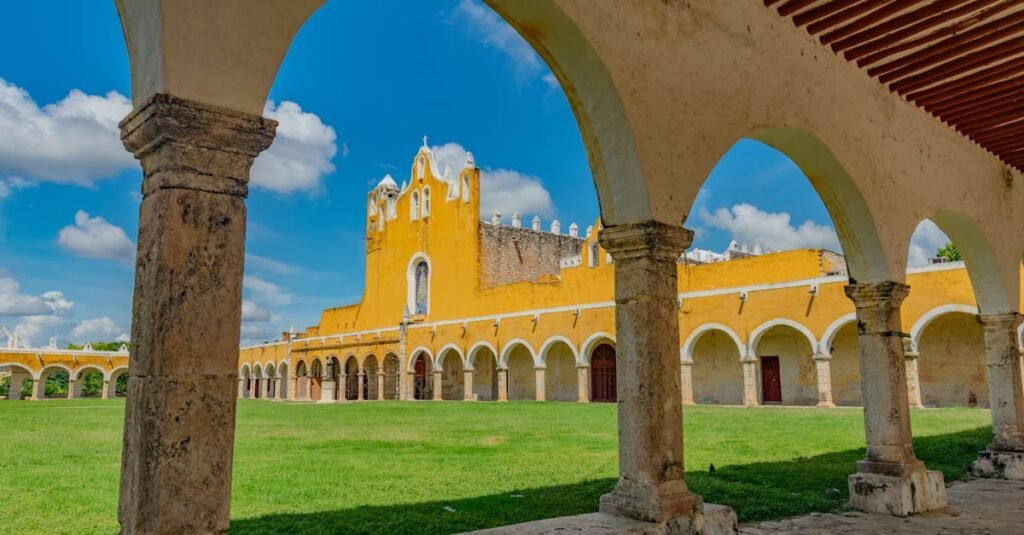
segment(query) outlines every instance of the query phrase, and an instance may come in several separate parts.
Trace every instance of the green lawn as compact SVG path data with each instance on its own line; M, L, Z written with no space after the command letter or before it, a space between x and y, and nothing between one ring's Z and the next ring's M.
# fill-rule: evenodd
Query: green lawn
M232 511L232 533L443 533L595 511L599 496L613 486L616 473L615 406L598 404L543 403L383 402L337 405L294 404L242 401L239 410ZM709 502L734 506L742 522L842 508L846 500L846 478L863 454L862 415L855 409L738 408L701 406L686 408L686 464L688 484ZM0 530L15 533L115 533L121 425L124 404L121 399L0 403ZM987 410L942 409L913 412L917 454L950 481L964 477L964 469L990 438Z

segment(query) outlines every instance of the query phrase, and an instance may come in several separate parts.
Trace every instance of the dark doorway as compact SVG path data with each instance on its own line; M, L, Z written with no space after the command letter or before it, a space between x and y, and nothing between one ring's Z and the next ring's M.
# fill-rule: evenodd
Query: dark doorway
M422 354L417 357L414 366L414 399L421 400L432 399L432 380L430 366L425 356Z
M762 388L762 392L763 402L767 403L776 402L782 402L781 379L780 370L779 357L775 356L761 356Z
M607 344L600 344L594 350L591 356L591 400L595 402L617 402L616 377L616 353L614 348Z

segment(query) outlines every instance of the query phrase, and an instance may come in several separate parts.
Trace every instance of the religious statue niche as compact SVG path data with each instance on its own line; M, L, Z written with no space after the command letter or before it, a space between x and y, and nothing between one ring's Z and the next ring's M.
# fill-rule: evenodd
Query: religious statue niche
M426 314L427 310L429 294L429 269L426 261L421 261L416 265L415 272L415 314Z

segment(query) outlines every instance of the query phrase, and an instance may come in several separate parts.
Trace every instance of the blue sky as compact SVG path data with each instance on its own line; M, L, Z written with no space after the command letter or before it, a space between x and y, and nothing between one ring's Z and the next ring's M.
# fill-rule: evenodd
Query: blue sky
M401 183L425 134L438 152L455 159L469 149L484 172L485 206L533 214L586 228L598 215L596 197L576 123L564 95L540 58L486 6L469 0L414 2L384 0L376 2L328 2L300 31L271 90L266 114L282 122L275 146L256 163L250 197L243 336L248 342L270 338L283 329L317 323L321 309L356 301L362 290L366 192L387 172ZM112 339L129 332L140 170L117 142L116 122L127 113L130 85L127 56L113 1L38 0L7 5L0 26L0 47L11 52L0 56L0 320L38 345L55 335L61 343ZM805 179L786 157L755 142L743 141L728 154L710 176L688 223L698 231L697 247L721 251L733 238L777 249L812 246L837 247L827 212Z

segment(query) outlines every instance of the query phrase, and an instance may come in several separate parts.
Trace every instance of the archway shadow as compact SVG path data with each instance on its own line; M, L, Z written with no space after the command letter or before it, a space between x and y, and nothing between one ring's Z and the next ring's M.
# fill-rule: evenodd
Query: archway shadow
M419 533L449 533L494 527L547 518L595 512L600 495L613 489L615 478L601 478L567 485L549 486L463 499L383 506L364 506L317 512L271 514L259 517L233 520L229 530L235 534ZM692 490L703 495L705 502L729 505L735 509L741 522L772 519L816 512L840 511L847 508L847 478L864 454L863 448L783 461L720 466L712 473L706 469L687 472L687 483ZM966 478L966 468L991 438L991 428L981 427L962 432L915 438L915 451L930 469L943 471L947 482Z

